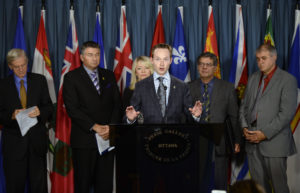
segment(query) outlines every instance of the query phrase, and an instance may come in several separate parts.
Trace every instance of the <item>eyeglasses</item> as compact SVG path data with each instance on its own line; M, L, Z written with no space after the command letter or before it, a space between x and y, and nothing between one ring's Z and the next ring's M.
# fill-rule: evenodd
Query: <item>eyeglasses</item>
M209 67L215 66L212 64L214 63L206 63L200 62L197 64L201 67L206 67L204 66Z

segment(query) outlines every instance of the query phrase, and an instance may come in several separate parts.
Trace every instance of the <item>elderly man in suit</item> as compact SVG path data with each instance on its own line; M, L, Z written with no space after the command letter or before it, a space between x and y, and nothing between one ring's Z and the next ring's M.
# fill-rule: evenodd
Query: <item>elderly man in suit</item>
M296 153L296 149L290 126L290 122L295 112L297 104L297 84L296 80L293 76L277 67L276 63L277 55L276 49L272 46L267 44L262 44L256 51L256 58L259 70L250 77L240 109L240 121L244 136L246 140L246 150L248 157L249 168L252 178L264 187L267 193L271 193L273 188L274 193L289 193L286 171L287 167L287 157Z
M109 136L109 128L108 124L120 122L121 114L121 100L116 81L114 75L111 71L98 67L100 60L100 49L98 43L89 41L82 44L80 58L83 64L82 66L66 74L64 78L63 91L63 97L67 112L72 121L71 134L71 144L73 156L75 185L75 193L85 193L90 192L90 189L93 185L95 193L111 193L113 186L113 151L100 155L97 146L96 133L106 141Z
M226 128L228 129L232 129L232 132L227 132L235 134L230 139L234 139L234 145L235 143L234 152L236 153L240 151L241 133L238 126L238 109L237 98L235 90L233 85L226 81L215 78L214 74L216 70L218 61L217 57L213 53L206 52L197 57L197 67L200 78L194 81L189 84L193 101L201 100L203 110L200 121L202 123L224 123L227 118L231 122L232 128ZM230 138L226 139L224 134L219 145L215 146L214 158L215 164L215 168L214 181L215 189L227 190L227 178L228 174L227 170L229 154L227 145L226 141Z
M12 70L13 74L6 78L0 81L0 90L2 91L0 97L0 124L3 124L3 165L6 183L6 189L7 193L24 193L26 181L28 181L31 193L46 193L47 191L46 155L48 146L46 122L52 113L52 103L49 94L47 83L45 77L41 75L27 72L28 59L24 50L20 49L13 49L8 52L7 57L8 66ZM19 113L30 107L34 107L32 111L27 116L38 119L38 123L30 128L28 132L23 137L22 135L16 117Z

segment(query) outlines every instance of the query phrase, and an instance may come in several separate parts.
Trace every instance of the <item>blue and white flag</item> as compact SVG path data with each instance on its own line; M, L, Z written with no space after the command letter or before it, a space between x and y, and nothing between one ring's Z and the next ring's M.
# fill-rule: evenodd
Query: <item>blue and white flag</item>
M296 146L300 148L300 92L300 39L300 10L296 10L295 13L295 28L293 36L293 39L291 47L290 56L289 68L288 71L296 77L298 84L298 105L297 110L293 119L291 122L291 129L292 129L295 142ZM300 192L300 188L299 184L300 180L300 172L299 168L300 164L300 155L299 153L297 154L292 156L288 158L287 169L288 183L290 190L290 192Z
M100 12L96 12L96 21L94 34L93 41L99 44L100 48L100 62L99 67L106 69L107 69L106 60L105 58L104 47L102 35L101 25L100 24L101 16Z
M25 37L24 33L23 22L22 18L23 6L20 6L18 10L18 18L16 30L14 41L13 48L18 48L22 49L26 51L27 50L26 47Z
M170 67L170 73L183 81L188 82L190 81L190 72L188 63L188 59L186 46L184 33L183 22L183 8L182 6L177 8L177 17L175 33L173 45L172 57L173 59L172 63Z

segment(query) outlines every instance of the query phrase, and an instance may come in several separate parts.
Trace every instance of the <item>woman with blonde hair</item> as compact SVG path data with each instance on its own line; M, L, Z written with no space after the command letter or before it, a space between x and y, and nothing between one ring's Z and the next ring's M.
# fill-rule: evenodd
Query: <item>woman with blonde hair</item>
M134 91L136 82L140 81L148 77L152 74L153 74L153 67L152 62L151 62L149 57L145 56L138 56L134 61L132 67L132 72L130 86L126 88L125 88L122 99L123 99L123 108L124 112L127 106L130 106L130 100Z

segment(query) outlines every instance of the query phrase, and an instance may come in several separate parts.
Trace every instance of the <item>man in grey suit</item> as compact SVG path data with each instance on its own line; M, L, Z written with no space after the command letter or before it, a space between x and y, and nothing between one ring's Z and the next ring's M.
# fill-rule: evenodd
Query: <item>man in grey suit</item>
M262 44L256 51L256 58L259 70L250 77L240 109L240 121L244 136L246 140L246 150L248 157L249 168L252 178L264 187L267 193L271 193L273 188L275 193L289 193L286 171L287 167L287 157L296 153L296 149L290 126L290 122L295 112L297 103L297 84L296 80L293 76L277 67L276 63L277 55L276 49L272 46L267 44Z
M201 117L201 123L224 123L227 118L231 122L233 135L230 139L234 139L234 153L240 152L241 133L238 127L238 109L237 98L235 90L233 84L226 81L215 78L214 74L217 68L217 56L209 52L205 52L198 56L197 61L198 66L197 67L200 78L194 81L189 84L192 97L193 101L201 100L202 104L203 111ZM228 149L228 145L225 141L229 140L229 137L225 140L225 136L224 134L219 145L215 146L214 156L213 158L215 163L214 186L215 189L227 190L227 179L228 173L227 171L229 154ZM206 140L201 140L201 138L199 142L203 146Z

